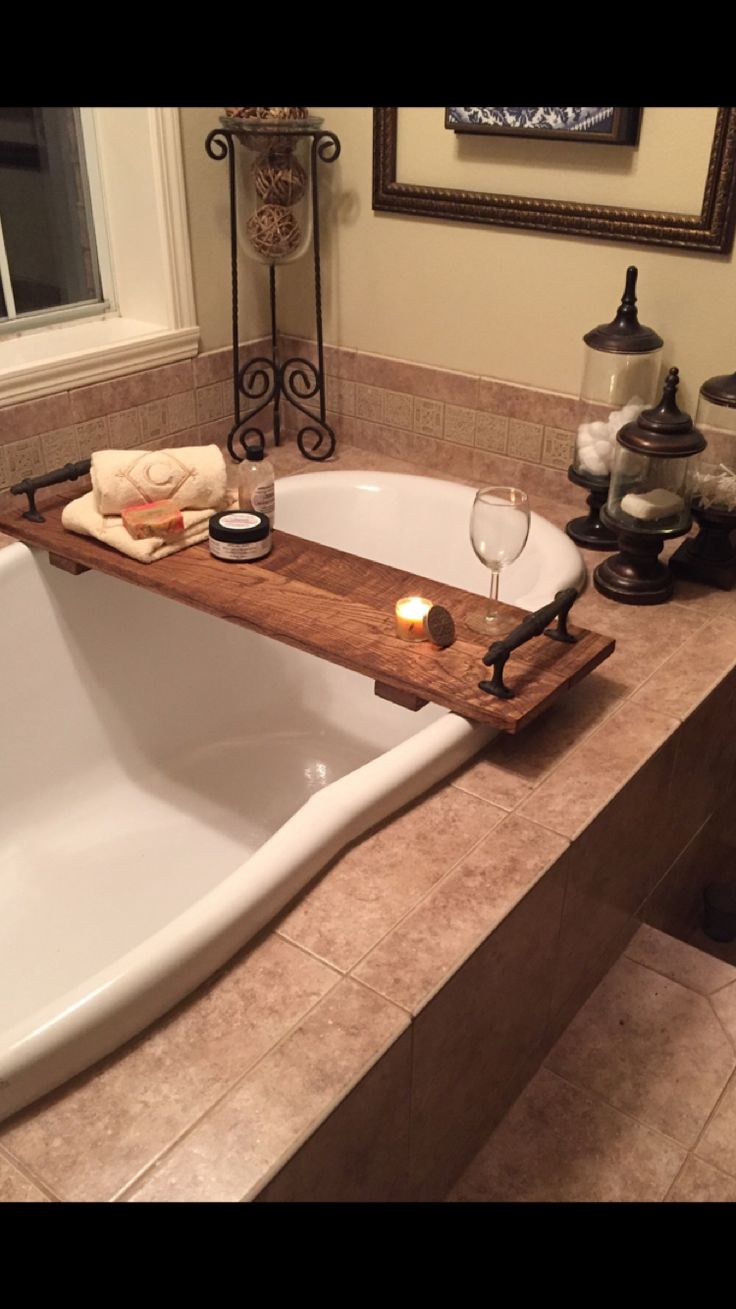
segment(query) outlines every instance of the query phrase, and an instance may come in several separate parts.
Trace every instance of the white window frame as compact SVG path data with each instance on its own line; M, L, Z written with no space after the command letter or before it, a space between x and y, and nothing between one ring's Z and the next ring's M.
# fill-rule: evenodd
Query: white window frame
M99 245L103 287L112 307L100 313L40 326L37 322L13 335L0 337L0 407L192 357L197 352L199 341L194 295L178 108L106 107L82 110L85 140L95 143L88 156L93 209L104 214Z

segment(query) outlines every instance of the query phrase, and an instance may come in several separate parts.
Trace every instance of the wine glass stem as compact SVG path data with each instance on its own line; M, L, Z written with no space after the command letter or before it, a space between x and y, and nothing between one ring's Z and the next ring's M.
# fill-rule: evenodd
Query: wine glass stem
M499 580L500 574L499 570L493 569L491 573L490 591L489 602L486 615L486 621L491 622L497 617L496 608L496 602L498 601L499 589Z

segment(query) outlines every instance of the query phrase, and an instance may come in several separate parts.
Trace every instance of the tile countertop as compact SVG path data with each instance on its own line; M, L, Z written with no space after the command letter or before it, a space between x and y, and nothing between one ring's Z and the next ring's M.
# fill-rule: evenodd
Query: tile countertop
M346 850L272 926L191 997L122 1050L0 1127L0 1199L136 1200L236 1200L253 1198L395 1042L421 1010L620 790L736 665L736 591L730 594L679 582L675 600L653 610L612 604L589 587L575 606L578 622L617 639L616 652L601 668L516 738L500 737L457 774ZM555 481L530 485L534 510L562 528L582 499L558 474ZM343 444L327 468L377 468L447 477L447 472ZM279 475L325 470L324 464L307 465L289 444L274 453ZM423 852L408 872L401 854L408 842ZM590 569L602 555L584 552Z

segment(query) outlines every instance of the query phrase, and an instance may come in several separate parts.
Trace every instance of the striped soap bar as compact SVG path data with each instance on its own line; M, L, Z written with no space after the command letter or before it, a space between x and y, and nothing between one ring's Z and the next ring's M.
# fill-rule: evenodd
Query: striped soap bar
M159 536L164 542L174 539L184 531L184 520L180 509L170 498L137 505L122 509L121 516L123 524L131 537L135 540Z

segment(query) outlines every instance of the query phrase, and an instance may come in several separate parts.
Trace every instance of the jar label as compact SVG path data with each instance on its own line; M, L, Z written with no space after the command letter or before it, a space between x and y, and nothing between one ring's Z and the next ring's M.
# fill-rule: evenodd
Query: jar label
M234 530L247 530L259 527L260 523L259 519L252 514L245 512L235 512L224 515L219 521L222 527Z
M275 486L274 482L265 482L253 489L252 498L253 509L264 514L272 519L274 515L275 505Z
M233 561L247 561L262 558L270 552L272 544L270 533L269 536L258 541L252 542L223 542L210 538L209 544L211 553L221 559Z

